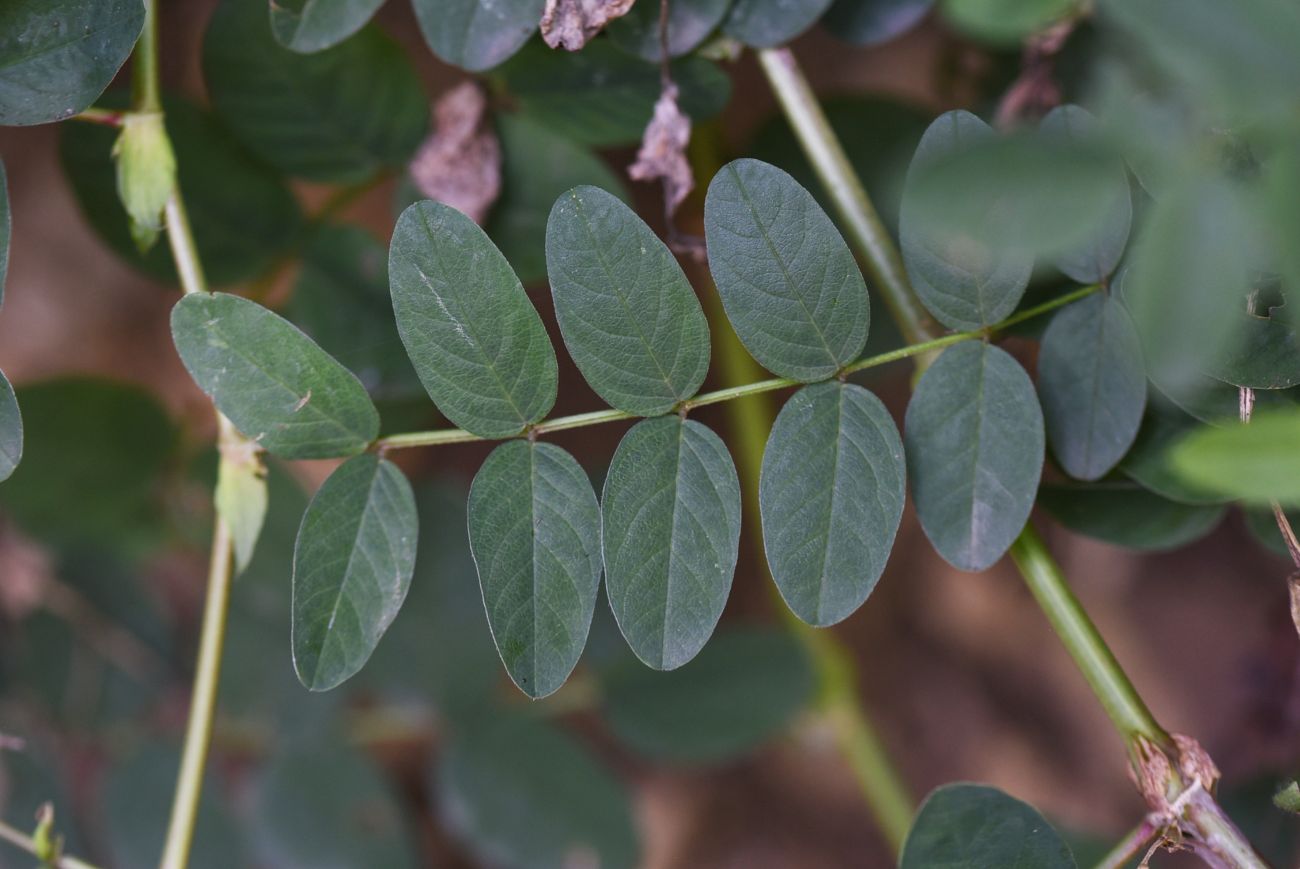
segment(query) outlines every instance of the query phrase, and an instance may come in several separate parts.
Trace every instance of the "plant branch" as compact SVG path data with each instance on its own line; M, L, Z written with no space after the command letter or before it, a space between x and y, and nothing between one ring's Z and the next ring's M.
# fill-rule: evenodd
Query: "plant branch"
M39 858L41 857L41 852L33 838L4 822L0 820L0 840L6 841L15 846ZM55 869L98 869L93 865L71 856L60 856L56 863L50 864Z
M1095 865L1094 869L1124 869L1136 854L1143 850L1159 832L1160 826L1149 816L1122 839Z
M984 338L999 331L1067 305L1096 291L1099 284L1075 290L1037 306L1025 310L990 328L953 333L888 352L863 358L844 367L840 373L846 375L933 352L958 343ZM699 394L681 403L684 410L725 402L786 388L802 386L804 382L786 378L771 378ZM430 431L395 434L379 439L374 446L380 451L490 440L459 429L444 429ZM528 431L536 435L637 418L634 414L612 409L606 409L556 418L538 423Z

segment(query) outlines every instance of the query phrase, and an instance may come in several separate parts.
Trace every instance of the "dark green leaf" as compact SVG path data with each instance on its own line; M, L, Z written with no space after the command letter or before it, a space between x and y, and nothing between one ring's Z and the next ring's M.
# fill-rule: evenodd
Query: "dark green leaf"
M670 4L667 39L669 57L680 57L700 45L719 24L730 6L731 0L673 0ZM607 31L611 39L624 49L652 62L659 62L663 55L659 29L660 3L644 2L634 3L629 12L607 25Z
M788 42L808 29L829 7L833 0L733 0L732 6L723 24L723 31L729 36L749 46L760 48L772 47Z
M554 445L515 440L496 447L480 469L470 490L468 513L469 538L493 637L510 677L520 689L535 699L551 694L563 684L580 658L592 619L601 574L599 505L588 477L571 455Z
M351 371L355 372L372 396L383 400L425 396L418 378L409 361L396 328L389 291L385 248L369 233L357 226L327 224L317 229L307 246L288 309L294 322Z
M417 75L396 45L371 24L336 47L306 56L280 46L268 27L266 0L222 0L211 20L204 42L203 67L212 104L237 136L266 161L288 173L319 181L346 182L363 180L385 167L403 164L417 148L428 127L428 104Z
M1056 458L1069 475L1085 480L1098 480L1111 470L1133 445L1146 406L1147 388L1138 336L1129 316L1118 300L1096 293L1056 313L1043 337L1039 358L1039 393L1048 435Z
M1112 183L1102 189L1109 202L1098 228L1084 243L1056 257L1055 264L1060 271L1072 279L1084 284L1099 283L1105 280L1114 272L1126 247L1132 223L1132 200L1127 174L1122 161L1116 160L1113 168ZM1043 120L1039 130L1045 135L1062 139L1087 141L1098 135L1098 124L1091 114L1077 105L1063 105L1053 110Z
M0 371L0 483L11 476L21 460L23 449L23 429L21 413L13 388L4 374Z
M817 680L798 640L789 631L752 627L721 630L690 664L668 673L651 670L628 656L605 672L601 681L605 715L614 734L628 746L649 757L697 763L714 763L736 758L778 735L812 698Z
M626 53L605 40L595 40L574 54L550 49L540 42L531 43L499 71L500 82L517 103L523 114L573 141L594 146L628 145L640 141L662 88L659 66ZM695 121L704 120L720 112L730 96L730 78L715 64L694 55L672 63L672 76L680 91L680 108Z
M909 172L900 213L900 241L902 254L914 288L921 301L937 319L951 328L971 329L994 324L1011 313L1023 294L1032 270L1032 259L1020 251L995 249L986 241L950 227L937 226L927 215L931 209L915 201L915 179L930 167L943 164L955 155L991 139L993 131L977 117L965 111L949 111L933 122L920 141Z
M698 422L671 416L641 421L624 436L611 461L602 494L603 544L607 591L618 625L635 654L647 665L661 670L672 670L693 658L707 642L726 604L738 555L741 506L739 483L732 459L718 436Z
M292 246L303 224L300 209L283 178L249 153L212 114L187 100L165 99L166 126L176 152L182 155L177 170L198 251L208 278L215 286L236 283L262 274ZM60 158L84 218L117 255L154 278L173 284L178 280L168 243L158 244L142 255L129 230L128 218L120 203L111 151L118 131L97 124L66 124L60 129ZM125 93L113 92L103 100L105 106L123 108L128 104Z
M7 174L4 163L0 160L0 306L3 303L9 256L9 251L11 235L11 215L8 191Z
M618 781L572 738L537 718L500 713L455 735L435 773L438 802L447 824L481 860L496 865L534 869L567 869L580 860L605 869L630 869L639 863L640 849L627 795Z
M1229 499L1204 488L1189 484L1173 469L1170 452L1173 446L1198 427L1196 422L1176 407L1152 394L1148 400L1147 411L1134 444L1119 466L1121 472L1145 488L1165 498L1185 504L1202 505L1221 503Z
M1297 447L1300 443L1300 409L1287 411L1277 410L1255 414L1248 424L1240 423L1229 426L1200 428L1173 445L1168 457L1175 472L1189 486L1228 497L1258 503L1277 501L1291 505L1300 504L1300 467L1295 460Z
M392 463L369 454L353 458L337 469L319 489L305 512L295 548L293 578L292 646L295 669L302 684L314 692L332 689L355 674L369 658L405 600L414 568L419 525L413 493L403 473Z
M61 120L86 109L104 90L132 51L145 19L142 0L7 0L0 8L0 125L32 125Z
M385 0L270 0L270 20L272 32L279 44L299 53L313 53L332 47L355 33L368 22Z
M1290 551L1279 527L1274 512L1268 508L1248 508L1243 511L1246 527L1254 537L1270 551L1285 558L1290 558ZM1285 514L1293 530L1300 529L1300 510L1286 509Z
M1230 339L1223 350L1204 361L1204 372L1215 378L1236 386L1267 390L1285 389L1300 385L1300 337L1297 333L1299 322L1289 322L1276 307L1267 314L1235 312L1229 316ZM1300 286L1289 293L1300 302Z
M389 265L390 288L400 336L427 392L445 416L458 426L486 438L510 437L547 415L555 401L558 369L554 351L543 324L505 258L479 227L463 214L443 204L423 200L407 208L399 218L390 244Z
M1042 815L1031 806L992 787L963 783L942 786L931 792L919 810L904 844L899 864L900 869L1011 869L1075 869L1076 863L1068 847Z
M906 493L903 445L889 413L876 397L857 385L832 382L805 387L789 399L776 420L764 452L760 485L760 501L765 549L772 576L788 606L803 620L818 627L833 624L855 612L874 588L884 568L901 519Z
M578 187L556 200L548 225L546 244L548 267L557 320L568 349L589 384L610 406L647 417L665 413L680 401L695 395L708 371L710 347L709 327L696 295L672 253L628 206L611 194L594 187Z
M850 250L835 227L810 194L782 170L753 159L741 159L728 164L712 179L705 202L705 225L710 266L728 317L742 342L758 362L779 375L805 381L823 380L859 356L866 342L871 317L865 283Z
M387 869L414 869L419 863L411 831L407 827L402 808L391 787L364 755L344 744L332 743L311 749L294 746L276 754L257 780L250 820L260 864L273 867L383 867Z
M1274 795L1273 802L1278 808L1293 814L1300 814L1300 781L1293 779L1282 786Z
M379 416L360 381L287 320L249 300L226 294L196 294L183 297L173 308L171 321L174 343L186 367L198 385L241 432L271 452L284 458L325 458L350 455L362 451L378 434Z
M936 0L836 0L823 19L824 26L833 34L848 41L862 45L875 45L889 41L915 27L926 16Z
M536 30L544 8L545 0L414 0L413 5L424 38L434 54L448 63L476 73L496 66L514 55Z
M1039 503L1061 524L1075 532L1119 546L1140 551L1157 551L1175 549L1204 537L1218 525L1224 514L1224 507L1188 505L1166 499L1127 481L1104 482L1088 485L1045 485L1039 492Z
M1028 520L1041 474L1045 446L1042 414L1030 379L1016 361L1004 351L980 342L970 342L946 349L922 377L907 410L905 429L908 471L921 525L939 554L960 570L977 571L987 569L1002 556Z
M1080 0L942 0L942 9L946 18L958 28L976 38L996 44L1017 44L1026 37L1044 29L1073 12Z

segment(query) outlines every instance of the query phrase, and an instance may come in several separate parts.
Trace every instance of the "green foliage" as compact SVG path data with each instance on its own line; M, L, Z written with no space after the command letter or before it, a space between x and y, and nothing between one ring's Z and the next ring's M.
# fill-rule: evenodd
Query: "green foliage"
M130 54L145 20L142 0L10 0L0 11L0 125L37 125L68 118L87 108L105 89Z
M856 611L875 587L890 553L901 518L906 493L903 445L890 415L878 398L857 385L832 382L805 387L789 399L776 420L764 452L760 485L760 504L766 555L775 583L792 611L807 623L820 626L834 624Z
M13 388L6 377L0 371L0 483L11 476L21 460L23 449L23 429L21 413Z
M275 40L268 25L266 0L222 0L211 20L203 45L204 75L214 107L236 136L262 159L286 173L318 181L355 182L408 160L428 128L428 105L419 81L408 60L372 24L333 48L305 56L285 48Z
M269 8L271 31L277 41L285 47L300 53L313 53L332 47L355 33L367 23L385 0L269 0Z
M414 567L418 529L415 501L409 483L398 468L386 460L367 454L347 461L326 480L306 510L294 552L292 642L295 670L304 685L314 691L329 690L354 675L368 659L405 600Z
M1223 506L1183 504L1160 496L1126 480L1109 480L1089 485L1071 484L1044 485L1039 493L1038 503L1060 523L1073 531L1121 547L1142 551L1162 551L1175 549L1204 537L1218 526L1225 512Z
M678 402L694 395L707 373L710 349L709 328L698 300L674 256L635 213L616 197L591 186L571 190L555 202L548 225L546 242L548 266L556 316L567 347L589 384L610 405L636 415L651 416L667 412Z
M1002 556L1028 520L1040 478L1045 447L1042 413L1030 378L1011 356L994 346L973 342L946 349L921 377L908 408L905 426L908 470L921 526L939 554L960 570L976 571L988 568Z
M1221 503L1229 499L1188 481L1174 467L1171 454L1172 448L1197 427L1194 420L1168 402L1159 400L1152 396L1148 403L1147 411L1134 444L1119 466L1121 472L1145 488L1167 499L1186 504L1205 505Z
M1174 471L1191 487L1234 499L1257 503L1277 501L1290 505L1300 504L1300 471L1295 460L1297 446L1300 442L1300 410L1257 413L1249 423L1197 430L1175 445L1169 455Z
M283 458L323 458L351 455L362 451L378 434L379 417L361 382L292 324L250 300L228 294L198 294L183 297L173 308L171 319L173 341L189 373L225 416L256 444Z
M424 39L434 54L448 63L470 71L483 71L496 66L514 55L536 30L546 0L413 0L413 5Z
M409 206L398 219L390 249L388 277L399 333L423 384L440 411L455 424L482 437L511 437L544 417L555 403L558 365L546 329L504 256L468 217L441 203L426 201Z
M956 27L979 39L993 43L1014 45L1033 33L1043 30L1072 13L1080 5L1079 0L942 0L941 7L946 18Z
M680 57L698 47L719 25L731 4L731 0L675 0L670 3L667 30L668 53L670 57ZM663 54L660 36L660 4L655 2L634 3L626 14L610 23L607 28L610 38L625 50L652 62L660 62Z
M899 863L900 869L930 869L941 866L961 869L1075 869L1076 864L1069 848L1047 821L1032 807L992 787L965 783L941 786L929 794L917 814L903 847Z
M875 45L887 42L915 27L933 7L935 0L835 0L821 22L833 34L850 42L862 45Z
M607 593L617 622L634 653L649 666L665 670L675 669L693 658L706 643L725 607L738 555L741 501L737 472L725 445L710 429L695 421L669 416L642 421L627 432L612 458L602 494L603 546Z
M469 541L478 570L489 623L497 648L512 680L529 696L540 699L561 687L580 657L592 619L601 574L599 505L587 475L568 452L552 445L515 440L497 447L480 469L471 488L468 509Z
M747 45L761 48L777 46L789 41L811 27L831 4L832 0L733 0L729 13L723 23L723 30L725 34Z
M859 356L866 342L871 313L864 280L844 240L810 194L783 171L759 161L746 159L730 162L711 181L705 205L705 224L710 266L728 317L739 337L754 358L778 375L805 381L823 380Z

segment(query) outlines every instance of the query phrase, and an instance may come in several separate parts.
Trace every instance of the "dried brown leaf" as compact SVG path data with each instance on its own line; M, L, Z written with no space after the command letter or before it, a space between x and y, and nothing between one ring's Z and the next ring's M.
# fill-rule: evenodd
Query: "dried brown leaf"
M628 168L629 175L633 180L649 181L657 178L663 180L666 210L670 216L694 187L694 179L685 153L690 140L691 122L678 106L678 90L675 84L669 83L665 87L655 106L653 117L647 126L636 161Z
M624 15L630 10L633 0L547 0L540 23L542 37L548 46L573 51L579 50L611 21Z
M501 155L499 142L488 121L486 98L477 84L468 80L446 92L434 106L435 130L423 143L409 165L410 175L415 186L424 196L458 209L476 222L482 223L499 194L501 185Z

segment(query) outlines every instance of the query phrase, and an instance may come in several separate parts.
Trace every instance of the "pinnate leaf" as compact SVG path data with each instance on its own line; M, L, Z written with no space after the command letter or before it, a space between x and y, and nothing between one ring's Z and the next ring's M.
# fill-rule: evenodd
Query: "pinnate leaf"
M950 869L1020 869L1075 869L1076 863L1067 845L1040 813L1031 806L992 787L962 783L942 786L931 793L920 808L905 841L899 863L900 869L933 869L941 866Z

